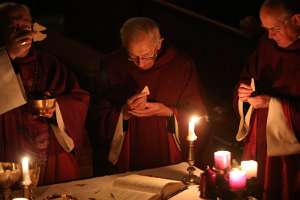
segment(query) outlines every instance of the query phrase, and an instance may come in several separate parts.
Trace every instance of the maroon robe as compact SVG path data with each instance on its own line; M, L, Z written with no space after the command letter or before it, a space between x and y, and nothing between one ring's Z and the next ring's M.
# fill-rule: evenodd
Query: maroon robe
M40 184L46 184L75 179L79 178L79 166L76 160L76 155L78 155L84 134L84 125L89 99L88 93L80 88L73 74L66 69L56 58L43 52L38 51L32 46L30 53L24 58L17 59L12 63L17 73L19 73L23 83L25 90L28 95L31 93L42 93L47 91L56 96L65 125L66 133L74 140L75 148L72 153L66 152L58 143L49 125L49 119L38 117L32 113L31 107L29 103L0 115L0 161L14 161L19 162L24 155L29 155L31 159L39 161L41 166Z
M173 48L169 47L161 50L154 66L147 70L141 70L127 59L127 55L123 49L116 52L104 59L103 64L104 70L101 74L102 79L98 88L102 89L101 96L98 100L98 104L99 114L97 123L98 125L97 134L100 135L99 140L106 141L106 150L101 145L101 153L107 160L108 149L113 136L117 122L122 106L126 104L126 100L133 95L142 91L146 84L149 88L150 94L147 101L160 102L171 108L174 112L179 124L179 131L181 144L186 143L186 139L188 128L188 121L192 114L196 114L205 116L206 112L203 105L202 95L197 75L196 67L191 59ZM164 117L153 116L149 117L131 117L125 124L125 137L122 150L116 165L118 172L130 170L135 170L162 166L178 162L182 160L182 155L186 156L185 147L181 152L177 147L173 135L175 133L174 126L174 117Z
M250 80L253 76L255 83L256 92L259 96L263 94L280 99L282 103L283 111L288 121L292 126L294 132L298 140L300 139L300 62L300 40L298 40L288 48L284 49L279 47L272 41L263 36L258 48L251 58L248 64L242 73L241 77L241 81L250 85ZM258 177L260 185L264 190L264 199L295 199L300 190L300 154L285 156L267 156L266 131L266 126L268 109L255 109L251 117L249 133L246 139L243 155L243 160L253 159L258 161Z

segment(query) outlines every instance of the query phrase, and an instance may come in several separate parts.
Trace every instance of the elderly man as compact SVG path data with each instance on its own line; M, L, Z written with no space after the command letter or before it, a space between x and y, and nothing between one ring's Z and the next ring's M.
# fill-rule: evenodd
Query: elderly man
M262 25L266 30L268 34L262 38L257 49L251 58L241 76L241 80L237 89L237 100L239 98L240 112L243 117L243 103L249 103L250 107L246 117L246 124L241 123L239 132L237 136L238 140L245 140L245 145L243 159L252 159L258 161L258 176L259 182L264 190L264 199L294 199L299 198L300 184L300 146L299 142L300 136L300 103L299 99L300 95L300 42L299 38L300 32L300 5L299 1L278 0L266 0L263 4L260 10L260 16Z
M6 3L0 5L1 41L5 46L1 50L1 55L0 59L2 68L7 68L16 73L16 77L19 77L19 85L24 88L25 102L19 105L2 112L0 116L0 161L11 161L20 162L23 156L29 156L31 160L38 162L41 168L40 181L41 184L51 183L79 178L79 167L76 158L84 132L84 123L89 100L89 95L79 87L73 74L69 71L54 57L36 49L33 42L36 32L31 28L33 27L31 15L29 9L24 5L13 3ZM56 98L56 106L40 113L33 109L32 100L37 97L44 98L50 95ZM16 97L11 97L10 101L14 101ZM15 90L10 92L17 94ZM6 98L2 95L0 98Z
M101 154L105 154L101 158L107 159L116 166L118 171L135 170L166 165L181 161L188 130L188 122L193 113L205 119L206 113L201 96L197 75L197 71L193 62L190 58L165 42L161 36L159 28L153 19L138 17L129 19L124 23L120 31L122 43L124 48L106 57L103 62L103 70L99 83L100 93L97 100L99 112L96 131L98 145L102 147ZM199 128L204 126L206 120L201 120Z

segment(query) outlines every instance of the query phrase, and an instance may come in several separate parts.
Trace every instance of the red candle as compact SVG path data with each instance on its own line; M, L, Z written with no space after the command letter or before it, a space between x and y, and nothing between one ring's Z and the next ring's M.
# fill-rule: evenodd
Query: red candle
M214 152L214 160L215 166L217 169L221 169L222 170L226 169L230 167L231 159L231 153L228 151L216 151L218 152Z
M235 191L245 189L246 187L246 172L242 170L240 170L236 168L233 168L229 173L229 183L230 189Z

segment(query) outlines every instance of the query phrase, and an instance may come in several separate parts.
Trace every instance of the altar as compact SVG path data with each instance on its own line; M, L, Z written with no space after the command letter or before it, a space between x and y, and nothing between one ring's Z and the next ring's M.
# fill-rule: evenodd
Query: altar
M44 186L39 187L34 190L34 199L39 200L44 200L49 199L50 196L55 194L60 195L69 195L79 200L116 200L113 195L111 190L113 181L119 177L125 176L131 174L145 175L150 176L163 178L168 179L177 180L181 180L187 175L187 171L188 163L184 162L180 163L163 167L125 173L99 177L63 183ZM170 198L172 200L196 200L201 199L200 196L199 185L193 185L184 190ZM199 176L202 170L196 168L195 174Z

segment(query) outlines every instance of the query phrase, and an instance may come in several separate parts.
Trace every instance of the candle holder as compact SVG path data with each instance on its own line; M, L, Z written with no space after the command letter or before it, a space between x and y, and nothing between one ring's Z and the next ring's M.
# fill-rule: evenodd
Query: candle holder
M40 167L38 162L32 162L29 167L29 176L30 174L31 183L29 184L24 184L23 182L23 195L24 197L32 200L33 198L34 200L33 190L37 187L39 180L40 171Z
M21 167L19 164L12 162L0 162L0 187L2 195L4 200L8 200L12 199L12 192L10 187L20 180L21 178Z
M199 185L200 179L199 181L199 177L194 174L194 171L197 169L194 167L195 161L194 156L195 146L194 141L187 141L189 142L188 151L188 161L187 159L188 165L189 165L187 169L188 175L183 178L183 182L187 185Z

